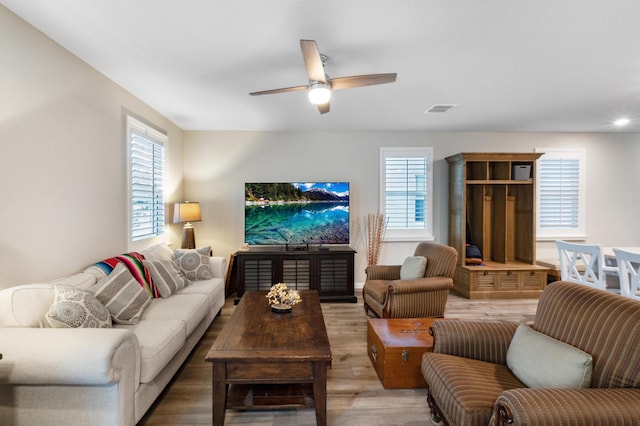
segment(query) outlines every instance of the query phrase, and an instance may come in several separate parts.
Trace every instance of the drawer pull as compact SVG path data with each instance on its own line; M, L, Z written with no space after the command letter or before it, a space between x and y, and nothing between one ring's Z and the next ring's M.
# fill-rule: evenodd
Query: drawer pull
M377 361L377 350L375 346L373 344L371 347L371 354L374 361Z
M406 350L402 350L402 360L404 363L408 362L409 358L409 351L405 349Z
M507 274L509 276L513 275L512 274L512 271L508 271Z
M483 274L484 275L486 275L484 276L488 275L488 271L484 271Z

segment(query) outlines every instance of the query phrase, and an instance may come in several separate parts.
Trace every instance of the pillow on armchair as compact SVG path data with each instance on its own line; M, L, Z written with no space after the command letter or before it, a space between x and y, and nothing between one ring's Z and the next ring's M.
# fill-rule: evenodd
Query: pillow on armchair
M579 349L541 333L524 324L520 324L516 330L507 352L507 365L514 375L529 388L582 388L590 386L592 371L592 356Z
M424 277L426 269L427 263L427 259L422 256L408 256L404 261L401 267L400 272L400 280L408 280L420 278Z

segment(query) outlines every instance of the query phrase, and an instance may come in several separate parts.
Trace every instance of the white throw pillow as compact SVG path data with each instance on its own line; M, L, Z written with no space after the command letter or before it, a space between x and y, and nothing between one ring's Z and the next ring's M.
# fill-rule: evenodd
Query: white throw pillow
M121 324L134 324L138 323L144 310L151 301L149 294L136 280L124 264L119 263L108 276L100 280L91 290L110 312L114 322Z
M96 284L97 280L95 275L86 272L82 272L70 276L57 279L49 281L50 284L64 286L72 287L86 290L90 288Z
M424 277L425 271L426 271L427 259L422 256L408 256L404 261L401 267L400 272L400 280L408 280L420 278Z
M80 327L89 328L111 328L112 325L110 313L100 301L89 292L65 286L56 286L56 295L54 301L46 315L47 320L52 327L59 328L76 328Z
M590 386L592 371L592 359L591 355L579 349L534 330L524 324L520 324L514 335L507 352L507 365L514 375L529 388L584 388Z
M166 260L148 260L144 259L143 263L150 271L154 285L157 287L161 297L165 298L170 296L177 291L189 285L189 281L183 273L172 259Z
M160 243L146 249L141 252L147 260L160 260L173 259L173 252L171 248L165 243Z
M213 279L213 276L210 269L210 257L211 247L207 246L196 249L176 249L174 252L174 258L179 268L190 281Z

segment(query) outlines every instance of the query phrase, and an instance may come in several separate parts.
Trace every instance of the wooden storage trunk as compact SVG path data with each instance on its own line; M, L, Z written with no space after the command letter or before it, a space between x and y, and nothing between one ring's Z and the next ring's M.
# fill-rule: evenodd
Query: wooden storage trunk
M383 386L387 388L421 388L427 386L420 370L423 352L432 351L433 339L429 332L432 322L440 318L394 319L373 319L369 318L367 328L367 349L369 357Z

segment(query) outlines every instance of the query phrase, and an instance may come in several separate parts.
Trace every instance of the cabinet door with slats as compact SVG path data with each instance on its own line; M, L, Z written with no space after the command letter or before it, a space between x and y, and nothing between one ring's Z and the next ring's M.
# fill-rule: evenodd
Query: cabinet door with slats
M348 294L352 293L353 279L353 265L348 256L337 256L320 256L318 265L319 285L319 294Z
M265 258L258 258L254 259L244 259L244 291L255 290L269 290L272 284L273 278L273 271L274 263L273 259Z
M284 259L282 262L282 280L289 288L293 288L299 290L306 290L310 289L311 277L311 267L312 263L310 258L295 258L293 259Z

